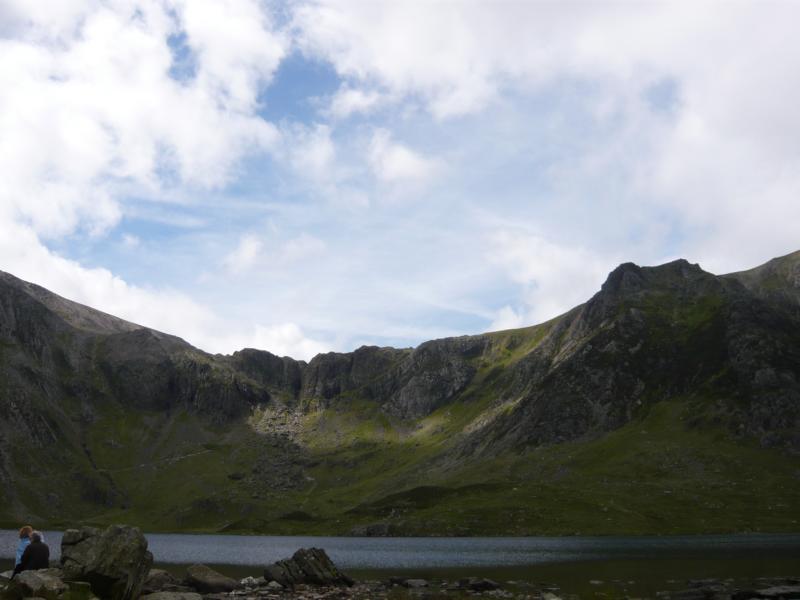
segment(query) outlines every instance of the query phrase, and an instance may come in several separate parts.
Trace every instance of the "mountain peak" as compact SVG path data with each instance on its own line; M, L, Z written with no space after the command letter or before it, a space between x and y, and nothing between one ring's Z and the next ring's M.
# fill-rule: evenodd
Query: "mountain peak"
M610 273L601 288L601 292L615 294L621 294L637 292L646 287L662 284L673 283L704 277L714 277L702 269L698 264L692 263L682 258L661 265L646 267L642 267L631 262L622 263Z
M97 334L122 333L143 329L143 327L109 314L62 297L38 285L20 279L9 273L0 271L0 285L5 285L25 294L37 302L45 306L71 326L79 330Z

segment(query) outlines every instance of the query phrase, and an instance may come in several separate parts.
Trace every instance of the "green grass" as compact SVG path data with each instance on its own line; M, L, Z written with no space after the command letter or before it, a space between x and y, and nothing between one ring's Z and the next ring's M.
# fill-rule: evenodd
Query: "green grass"
M441 409L427 419L438 425L409 432L374 417L357 399L345 408L308 417L309 437L317 434L316 445L310 445L303 470L305 478L294 488L277 490L268 470L262 481L252 476L252 466L260 459L277 460L287 449L238 425L222 436L209 432L197 418L182 414L165 421L146 414L139 419L104 420L91 438L96 463L125 495L129 508L99 506L81 499L74 485L74 473L56 477L44 487L58 489L70 514L39 516L49 525L133 523L149 531L240 532L287 534L342 534L361 524L387 523L395 533L410 535L480 535L661 534L759 531L772 532L800 531L800 462L796 457L732 438L725 431L691 426L687 422L703 399L679 399L655 404L644 417L600 438L538 448L486 460L441 460L452 442L452 434L482 408L480 402ZM47 511L35 497L44 482L31 483L24 500ZM111 431L122 448L109 448L105 442ZM124 453L127 444L140 444L136 453Z

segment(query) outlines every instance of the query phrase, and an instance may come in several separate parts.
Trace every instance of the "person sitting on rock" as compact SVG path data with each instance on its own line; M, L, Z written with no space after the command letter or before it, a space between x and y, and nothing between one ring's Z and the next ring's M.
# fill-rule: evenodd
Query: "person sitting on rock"
M29 525L25 525L19 531L19 541L16 552L15 563L15 567L20 564L22 556L25 550L30 543L30 536L33 532L33 528Z
M31 570L45 569L49 568L49 547L43 542L41 533L37 531L33 531L30 536L30 543L25 549L23 553L19 564L15 566L13 573L12 578L22 571Z

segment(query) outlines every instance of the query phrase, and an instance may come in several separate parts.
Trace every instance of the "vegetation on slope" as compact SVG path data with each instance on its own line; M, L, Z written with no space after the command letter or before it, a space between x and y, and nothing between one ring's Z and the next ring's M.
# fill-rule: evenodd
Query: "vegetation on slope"
M426 343L416 350L363 348L353 353L322 355L308 365L252 349L229 357L212 357L154 331L124 328L96 337L59 320L41 304L9 295L0 302L0 354L6 378L0 381L0 434L0 524L14 526L23 520L54 527L85 523L131 522L148 530L296 534L493 535L694 533L741 531L800 532L800 462L797 455L800 365L800 329L789 292L776 295L775 272L791 283L796 268L783 262L741 279L715 277L681 260L651 270L625 264L614 272L595 298L561 317L535 327ZM119 323L69 304L71 322L117 328Z

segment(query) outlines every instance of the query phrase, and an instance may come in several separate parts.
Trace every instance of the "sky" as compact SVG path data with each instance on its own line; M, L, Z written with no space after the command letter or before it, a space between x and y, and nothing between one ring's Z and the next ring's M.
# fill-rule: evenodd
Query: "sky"
M682 256L713 273L736 272L800 248L800 4L794 2L426 1L92 0L0 0L0 269L76 301L185 339L208 353L229 353L248 346L307 360L322 351L350 351L364 344L410 347L429 339L525 326L549 319L588 299L621 261L653 266Z

